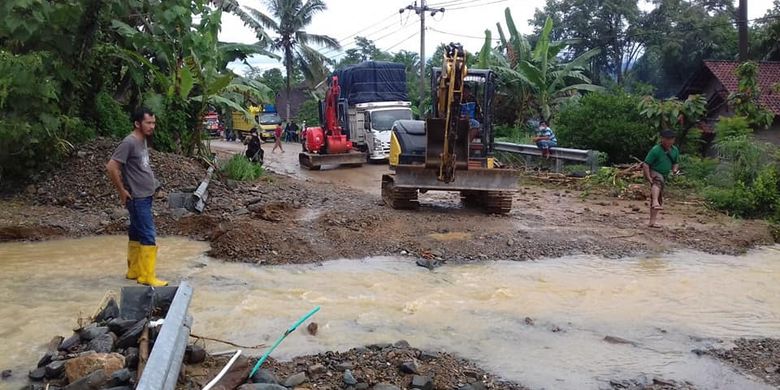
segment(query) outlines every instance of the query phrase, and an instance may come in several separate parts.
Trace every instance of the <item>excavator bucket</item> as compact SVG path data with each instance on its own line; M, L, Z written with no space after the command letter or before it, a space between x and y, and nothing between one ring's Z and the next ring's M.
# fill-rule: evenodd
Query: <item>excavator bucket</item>
M425 166L429 169L435 169L438 173L442 163L442 155L444 152L444 143L446 127L446 121L442 118L430 118L426 120L426 128L427 140ZM455 170L463 170L468 168L468 144L469 122L465 119L457 121L458 125L456 131L457 135L452 153L454 153L455 157Z

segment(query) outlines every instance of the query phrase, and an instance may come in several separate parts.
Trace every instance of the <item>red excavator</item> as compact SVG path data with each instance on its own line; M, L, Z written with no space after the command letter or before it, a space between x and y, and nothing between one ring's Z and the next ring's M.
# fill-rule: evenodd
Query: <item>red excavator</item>
M353 144L348 139L339 122L338 113L338 101L341 91L337 75L333 76L331 85L327 92L325 102L323 127L307 127L303 134L303 151L299 155L300 165L312 170L319 170L322 165L349 165L358 166L366 162L366 154L353 149Z

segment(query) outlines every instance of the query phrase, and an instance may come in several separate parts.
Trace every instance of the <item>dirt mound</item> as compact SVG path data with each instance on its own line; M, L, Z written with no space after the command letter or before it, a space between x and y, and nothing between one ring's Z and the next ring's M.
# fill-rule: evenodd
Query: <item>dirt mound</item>
M762 339L739 339L735 341L736 347L728 350L720 349L715 349L708 351L708 353L742 370L746 371L755 376L774 386L780 387L780 339L775 339L766 338Z
M64 161L61 168L53 172L43 181L28 187L25 192L28 198L39 204L64 206L78 210L99 208L103 210L114 208L118 205L116 191L105 173L105 164L110 158L119 141L106 138L99 138L78 147L69 158ZM206 169L195 160L178 155L151 150L151 159L156 178L161 182L163 193L159 195L164 198L165 192L169 192L195 188L205 176Z
M375 389L460 389L464 390L493 389L519 390L527 388L519 384L503 381L479 368L473 363L442 352L426 352L410 347L404 340L394 344L379 344L361 348L356 348L343 352L325 352L320 354L295 358L289 362L279 362L271 358L263 366L263 372L254 378L262 376L264 381L276 382L286 385L295 384L316 389L339 389L343 388L366 389L373 387ZM204 365L210 368L205 372L200 372L198 376L190 376L189 380L201 385L206 383L222 367L229 357L221 357L216 359L210 358ZM198 371L188 369L188 372Z

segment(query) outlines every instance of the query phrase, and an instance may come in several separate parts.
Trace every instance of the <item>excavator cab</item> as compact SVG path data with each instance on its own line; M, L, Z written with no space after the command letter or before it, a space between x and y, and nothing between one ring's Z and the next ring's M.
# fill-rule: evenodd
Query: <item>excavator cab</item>
M432 108L431 117L424 121L398 121L394 124L391 137L390 166L396 173L384 175L382 179L382 193L385 203L393 208L410 209L418 207L417 194L431 190L459 191L465 203L481 207L490 213L507 213L511 210L512 195L517 189L517 170L496 168L494 156L493 105L495 93L496 75L492 70L468 69L465 65L465 55L460 47L451 45L445 56L444 67L432 69Z

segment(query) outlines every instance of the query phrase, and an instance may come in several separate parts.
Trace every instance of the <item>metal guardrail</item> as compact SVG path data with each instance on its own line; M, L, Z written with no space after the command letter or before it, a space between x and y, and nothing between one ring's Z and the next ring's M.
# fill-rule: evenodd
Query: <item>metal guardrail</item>
M584 150L554 147L550 149L551 151L551 159L555 159L555 171L558 172L562 171L564 161L571 161L581 163L588 166L592 172L598 169L598 152L593 150ZM508 142L496 142L494 145L496 151L522 155L524 156L529 164L532 157L541 157L541 150L535 145L507 143Z
M142 390L171 390L175 389L181 368L187 343L189 338L192 319L188 312L193 292L192 287L186 282L181 282L165 317L164 322L155 342L143 373L136 388Z

